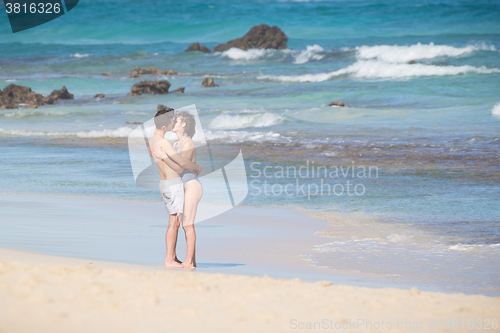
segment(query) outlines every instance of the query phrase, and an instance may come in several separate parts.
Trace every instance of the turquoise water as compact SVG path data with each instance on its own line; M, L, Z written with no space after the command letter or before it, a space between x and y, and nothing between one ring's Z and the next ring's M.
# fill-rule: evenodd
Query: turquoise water
M12 83L28 86L44 95L65 85L76 99L34 109L0 110L0 184L2 192L55 194L128 199L159 200L156 191L141 189L134 185L125 138L135 126L124 123L150 120L158 103L177 108L196 103L205 133L216 154L243 149L250 191L244 205L295 205L317 213L334 222L337 213L351 214L353 221L330 245L318 244L318 255L309 259L321 265L400 276L404 281L427 281L430 277L417 271L446 271L431 283L449 286L454 291L477 285L472 291L499 295L500 184L500 3L493 1L370 1L248 2L83 1L67 15L36 28L12 34L5 15L0 24L0 89ZM210 48L242 35L259 22L278 26L289 36L288 50L232 50L216 54L184 53L189 43L200 42ZM379 177L278 177L278 168L313 165L336 167L377 167ZM126 96L134 82L167 78L174 88L186 86L185 94ZM295 195L278 194L278 189L321 186L323 180L331 185L362 184L363 195L305 193L294 191ZM128 72L137 66L176 70L184 76L128 78ZM203 77L213 77L220 87L208 89L200 87ZM343 100L350 108L328 107L333 100ZM261 173L266 166L272 174L268 179ZM105 93L106 99L94 100L96 93ZM434 265L420 264L428 258ZM357 214L374 217L356 219Z

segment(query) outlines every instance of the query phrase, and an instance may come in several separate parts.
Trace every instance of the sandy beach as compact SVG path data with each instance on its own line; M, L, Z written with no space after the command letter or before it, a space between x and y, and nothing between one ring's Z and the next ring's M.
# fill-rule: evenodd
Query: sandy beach
M331 330L376 332L384 328L396 332L424 331L449 332L445 327L455 319L459 328L452 331L472 331L466 328L469 320L491 323L500 314L500 298L477 295L450 294L388 288L376 289L339 285L324 281L309 283L296 279L274 279L266 276L256 277L169 270L162 268L50 256L5 249L0 249L0 292L1 332L134 332L138 331L157 332L285 332L297 330ZM462 319L466 326L461 330Z
M215 333L321 331L372 332L500 332L500 98L500 19L500 1L483 0L397 1L390 0L166 1L91 1L63 0L50 3L5 1L6 16L0 27L0 310L0 333L189 332ZM183 209L183 221L176 238L177 223L169 220Z

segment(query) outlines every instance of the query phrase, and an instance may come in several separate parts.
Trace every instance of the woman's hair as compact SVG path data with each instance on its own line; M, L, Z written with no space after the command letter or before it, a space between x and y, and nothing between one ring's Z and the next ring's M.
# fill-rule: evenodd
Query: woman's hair
M196 123L195 119L193 115L186 111L181 111L175 116L183 118L182 119L182 123L183 121L186 125L184 130L187 135L191 138L193 137L196 131L195 130Z

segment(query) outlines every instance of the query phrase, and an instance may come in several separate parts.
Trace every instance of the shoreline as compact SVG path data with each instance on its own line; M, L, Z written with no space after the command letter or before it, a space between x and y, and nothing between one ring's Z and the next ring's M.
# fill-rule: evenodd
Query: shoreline
M369 245L388 244L383 235L395 231L390 237L400 238L405 233L384 226L370 225L371 217L341 214L325 215L294 206L268 206L264 207L238 206L223 214L209 220L196 224L197 238L197 272L218 273L257 276L267 275L276 278L298 278L310 282L327 280L333 283L375 288L388 287L406 289L416 287L420 290L450 293L481 294L489 296L499 296L492 288L496 285L490 283L490 289L457 284L452 287L438 281L448 276L424 267L427 272L412 276L417 268L412 268L415 262L400 263L392 260L398 260L407 254L400 252L393 255L375 248L378 257L372 257L357 246L366 246L367 237L373 237ZM0 247L42 254L150 266L161 266L164 260L165 246L164 236L168 225L167 216L161 201L148 201L124 199L94 198L32 194L28 195L0 193L0 206L3 211L4 218L0 224L4 232L0 235ZM185 242L183 232L180 228L178 242L178 257L182 260L185 254ZM352 263L360 256L368 258L371 265L364 267ZM415 254L415 247L408 243L394 243L390 243ZM329 254L329 248L338 244L346 249Z
M425 235L410 227L378 220L374 215L353 213L347 214L338 212L318 213L294 205L257 207L249 205L239 205L221 215L196 224L197 240L197 270L202 272L260 276L266 275L276 278L298 278L310 282L327 280L333 283L375 288L388 287L406 289L416 287L420 290L450 293L479 294L490 296L499 296L497 284L492 275L495 271L492 267L490 275L466 269L470 266L478 267L482 249L470 251L449 250L441 245L431 245ZM151 266L162 266L166 249L164 237L168 224L167 216L161 201L149 201L133 199L95 198L41 194L14 194L0 193L0 205L4 219L0 222L3 232L0 236L0 247L43 254ZM185 254L185 238L181 227L178 236L178 257L183 261Z
M3 232L0 236L0 247L42 254L150 266L162 266L164 259L165 245L164 237L168 222L162 202L101 198L88 198L46 195L12 195L1 193L0 205L4 211ZM238 206L225 213L202 223L196 223L198 272L262 276L266 275L277 278L298 278L312 282L322 280L359 286L409 288L415 285L403 283L391 284L378 275L315 265L305 257L313 253L313 246L327 242L328 238L317 235L327 228L326 220L312 217L309 212L289 207L260 207ZM178 255L181 260L185 253L185 239L181 228L178 241ZM422 290L443 291L438 288L416 285Z
M419 331L430 329L436 332L449 332L445 325L453 320L466 323L470 319L493 322L500 310L500 297L419 291L416 287L409 290L389 288L376 289L333 284L327 281L312 283L304 282L299 279L274 279L267 276L261 277L193 272L119 263L51 256L0 248L0 309L4 318L0 324L0 329L12 332L42 331L61 332L132 332L146 328L148 332L191 332L195 331L212 332L286 332L297 329L348 329L352 331L377 331L381 328L396 332ZM455 332L469 331L460 327Z

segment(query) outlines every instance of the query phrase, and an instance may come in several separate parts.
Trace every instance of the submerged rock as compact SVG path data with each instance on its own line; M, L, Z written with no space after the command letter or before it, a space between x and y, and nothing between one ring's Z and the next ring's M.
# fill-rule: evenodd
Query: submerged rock
M111 73L109 72L104 72L106 73L101 73L101 75L106 76L111 76Z
M164 80L162 81L142 81L133 85L131 92L126 95L130 96L136 96L144 94L167 94L171 84L168 81Z
M214 52L222 52L228 50L233 47L239 48L243 50L254 49L286 49L288 38L282 30L275 26L271 27L265 24L260 24L260 25L252 27L248 33L242 37L228 41L226 44L219 44L214 48Z
M334 101L330 103L329 106L333 106L348 107L348 105L346 105L341 101Z
M134 70L129 72L129 77L132 78L136 78L140 77L141 74L146 74L167 75L178 75L178 73L173 70L160 71L160 70L152 66L148 69L144 68L145 69L141 69L138 65Z
M197 51L205 53L211 53L212 51L207 47L198 43L193 43L184 51L186 52Z
M134 122L127 122L129 121L125 122L125 124L132 124L137 125L138 124L142 124L142 123L138 121Z
M416 64L416 61L412 60L407 63L409 64Z
M204 78L202 83L202 87L215 87L220 86L218 85L214 82L213 78Z
M177 92L184 93L185 87L180 87L175 90L171 91L172 93Z
M102 94L97 94L93 97L96 98L104 98L105 96L105 95L101 93Z
M74 95L68 92L67 88L64 86L59 90L54 90L50 95L50 97L54 98L55 100L60 99L74 99Z

